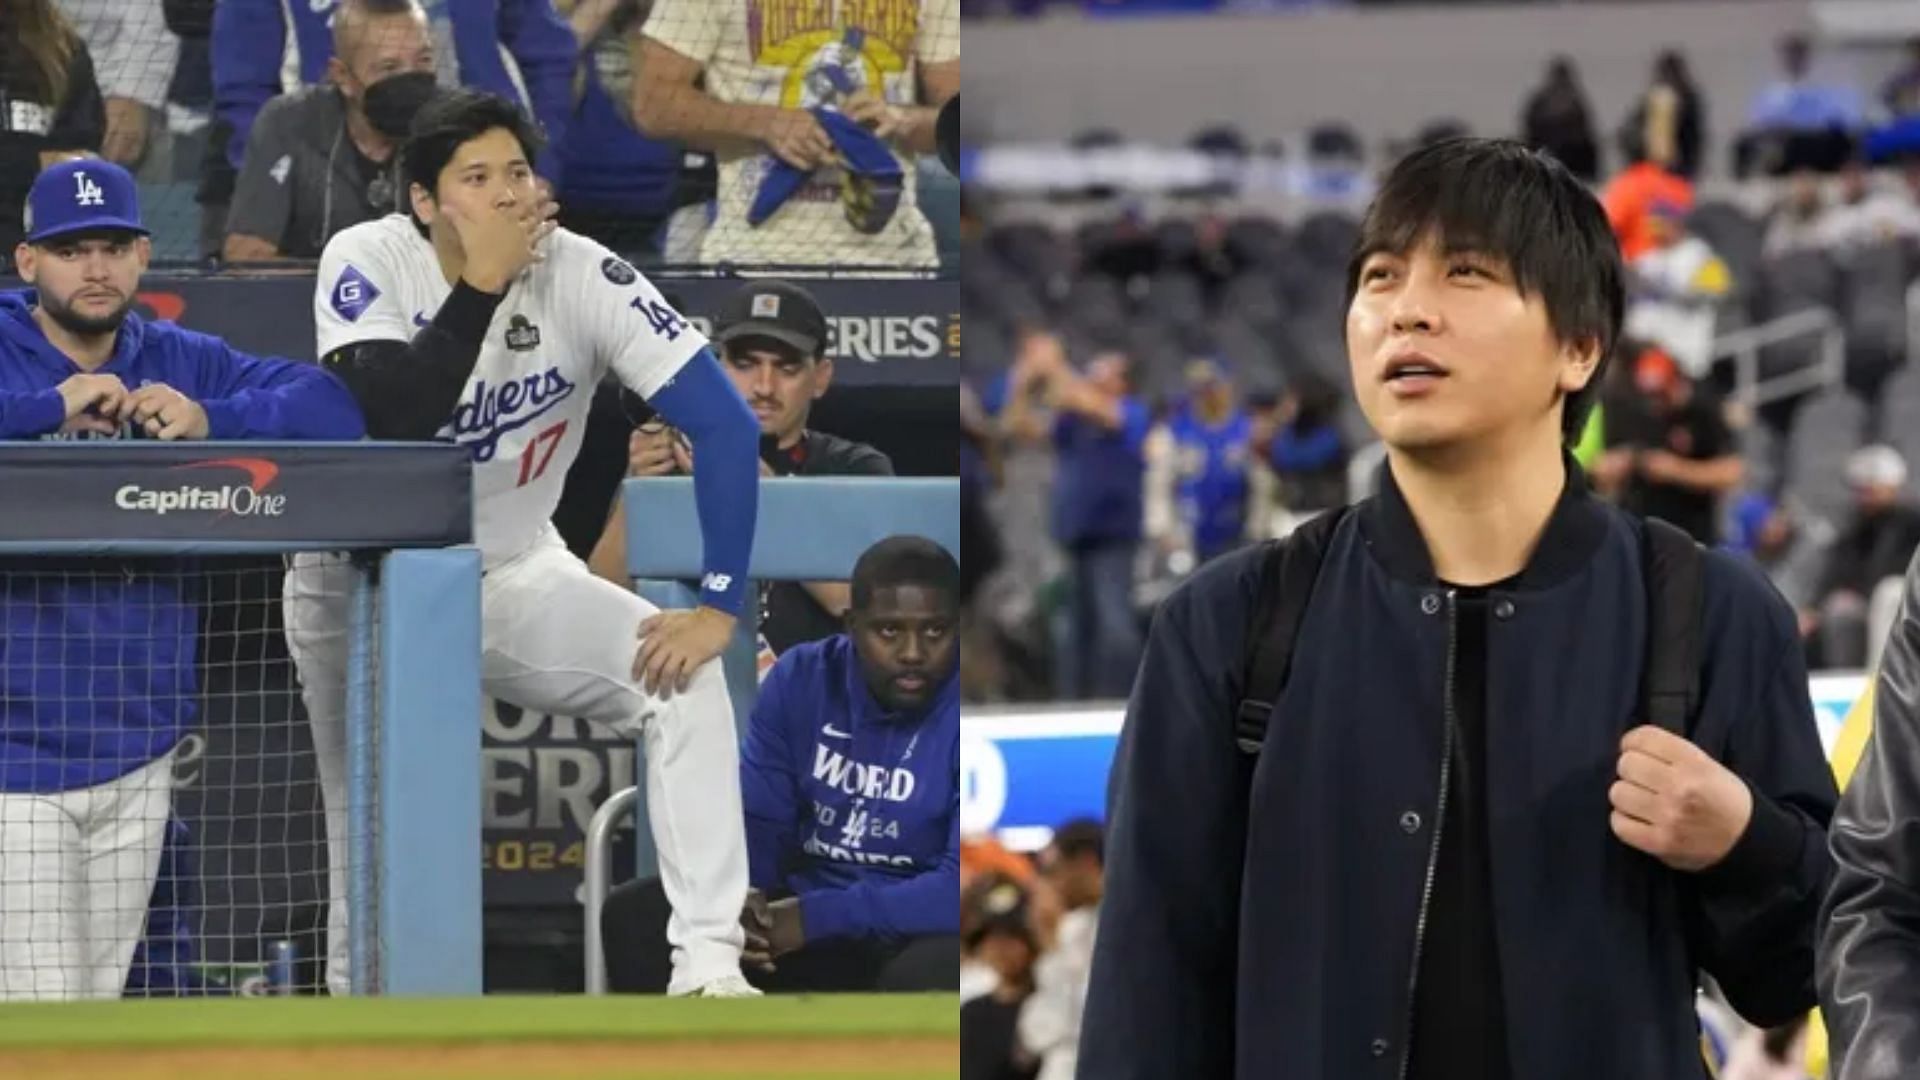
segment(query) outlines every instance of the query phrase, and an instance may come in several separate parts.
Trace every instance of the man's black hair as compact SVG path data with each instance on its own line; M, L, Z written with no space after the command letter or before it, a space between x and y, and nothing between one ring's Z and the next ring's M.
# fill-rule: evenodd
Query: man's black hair
M504 129L516 139L530 165L545 145L538 128L519 105L493 94L469 89L442 91L421 108L413 121L410 135L402 151L402 178L408 192L417 183L437 199L437 179L461 146L495 129ZM415 222L425 236L426 230L416 217Z
M1598 391L1622 324L1624 304L1623 271L1619 246L1598 200L1564 165L1511 139L1454 138L1415 150L1392 168L1368 211L1347 270L1345 301L1350 305L1357 291L1362 263L1377 252L1405 255L1431 235L1443 251L1479 253L1505 262L1520 293L1542 298L1553 334L1562 342L1597 341L1600 363L1584 388L1566 397L1561 423L1566 441L1577 440Z
M1090 856L1104 865L1104 830L1100 823L1091 819L1082 818L1068 821L1054 831L1050 844L1061 859Z
M851 608L858 613L869 610L877 590L907 586L920 586L935 590L957 604L960 588L960 570L957 560L944 547L933 541L919 536L894 536L880 541L865 551L856 564L851 578Z

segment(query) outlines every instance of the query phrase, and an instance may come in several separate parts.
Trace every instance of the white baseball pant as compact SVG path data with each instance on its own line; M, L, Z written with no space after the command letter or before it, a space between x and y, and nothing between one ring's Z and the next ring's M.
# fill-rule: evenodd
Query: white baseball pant
M631 676L639 623L659 610L643 598L593 576L549 525L529 550L491 569L482 580L482 690L489 696L534 712L600 722L623 736L643 739L648 812L662 877L673 911L668 927L674 970L668 993L686 994L722 976L738 974L744 936L739 922L747 891L747 863L735 724L720 662L703 665L686 692L665 700L645 694ZM335 995L348 993L346 686L348 575L344 561L332 556L297 555L283 591L287 631L312 729L326 816L329 861L328 986Z
M121 997L137 942L143 934L171 809L172 752L124 776L94 787L41 795L0 792L0 1000L66 1000Z

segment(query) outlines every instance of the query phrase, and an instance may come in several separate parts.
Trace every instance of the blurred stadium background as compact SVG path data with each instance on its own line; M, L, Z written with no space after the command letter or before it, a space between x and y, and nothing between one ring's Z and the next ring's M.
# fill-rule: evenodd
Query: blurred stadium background
M882 91L895 106L939 105L947 93L918 80L923 65L957 60L956 2L888 0L822 6L794 0L422 0L430 36L424 47L373 39L336 44L330 20L352 0L10 0L0 12L10 110L0 146L0 288L20 285L9 273L26 189L41 166L69 155L103 155L134 170L156 255L137 310L220 336L243 351L313 360L314 258L329 235L396 207L392 148L365 90L394 75L427 71L439 85L477 85L518 99L545 127L551 144L537 165L562 207L562 224L603 241L642 269L704 330L743 276L805 278L827 314L837 377L806 426L879 448L902 476L954 477L957 459L959 181L928 152L900 151L901 177L821 175L756 232L743 223L768 146L743 142L718 152L646 58L659 43L699 63L672 76L717 98L755 103L786 117ZM181 749L174 782L185 854L162 875L190 886L176 902L178 950L141 954L128 995L225 995L317 989L326 885L319 802L305 720L280 630L280 560L269 557L208 579L203 725ZM577 991L583 986L582 875L585 829L596 807L635 778L635 748L568 718L530 715L489 703L484 719L485 980L488 991ZM627 436L641 418L612 385L603 387L556 523L583 559L592 548L626 468ZM840 1010L769 1020L763 1033L864 1041L877 1061L897 1028L929 1075L950 1075L953 1059L922 1051L952 1037L951 1001L900 1005L851 999ZM854 1051L813 1066L795 1059L791 1075L875 1075ZM743 58L704 36L723 21L754 27ZM631 822L615 833L615 881L631 876L635 844ZM365 14L390 20L404 0L368 0ZM780 75L770 83L743 75L743 59ZM724 1040L729 1031L692 1024L688 1038ZM278 943L296 957L292 971L274 971ZM583 1039L617 1038L612 1021ZM0 1039L0 1061L25 1043ZM678 1075L723 1075L709 1063ZM21 1075L80 1075L29 1066Z
M1920 451L1920 335L1920 9L1909 3L1706 0L1449 4L1355 0L987 0L966 6L970 88L963 162L963 472L971 600L965 649L964 925L969 936L962 1026L970 1076L1067 1076L1099 892L1099 824L1120 706L1152 606L1198 563L1230 546L1283 534L1307 515L1369 492L1381 455L1348 397L1341 303L1346 256L1376 178L1406 148L1454 134L1519 137L1560 157L1600 193L1631 260L1630 336L1580 455L1601 488L1759 561L1801 614L1822 735L1829 744L1861 690L1892 612L1887 591L1920 541L1911 459ZM1637 471L1655 449L1737 463L1738 483L1719 491L1678 491ZM1148 421L1116 450L1058 437L1055 424L1118 399L1137 401ZM1720 1055L1741 1036L1737 1018L1702 1006ZM1059 496L1092 488L1108 499L1098 514Z

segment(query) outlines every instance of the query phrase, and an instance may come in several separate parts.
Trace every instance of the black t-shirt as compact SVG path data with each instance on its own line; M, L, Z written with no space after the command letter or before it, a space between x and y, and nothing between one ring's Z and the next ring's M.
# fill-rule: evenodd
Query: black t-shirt
M794 447L783 450L763 439L762 459L777 476L893 476L891 460L872 446L810 429ZM844 629L841 620L824 609L799 582L775 582L762 587L761 631L776 654L782 654L796 645L829 637Z
M9 35L4 47L4 71L0 73L0 262L10 263L14 249L24 235L23 218L26 196L41 168L40 153L56 151L99 151L104 133L105 111L89 52L78 36L72 39L65 91L57 106L36 88L38 74L16 40ZM0 15L0 30L12 21Z
M1488 730L1486 697L1489 593L1509 585L1505 582L1484 588L1455 588L1457 615L1453 697L1455 730L1441 835L1416 981L1409 1076L1415 1080L1507 1080L1511 1077L1493 905L1486 769Z
M1643 408L1622 417L1618 435L1614 435L1615 415L1608 411L1609 443L1628 443L1641 450L1665 449L1691 461L1707 461L1734 452L1733 435L1725 420L1720 399L1698 388L1687 403L1671 414L1659 415ZM1719 541L1718 499L1712 494L1675 485L1650 483L1635 471L1624 498L1626 508L1643 517L1658 517L1684 530L1704 544L1713 545Z

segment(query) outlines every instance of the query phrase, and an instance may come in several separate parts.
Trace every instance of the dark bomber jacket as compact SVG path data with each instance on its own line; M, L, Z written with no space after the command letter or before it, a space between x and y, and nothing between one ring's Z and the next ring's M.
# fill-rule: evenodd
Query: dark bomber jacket
M1129 708L1111 783L1107 878L1079 1059L1080 1080L1389 1080L1402 1075L1438 808L1455 600L1437 581L1413 517L1388 475L1381 495L1359 506L1334 532L1295 649L1292 670L1243 803L1232 717L1261 554L1253 549L1213 561L1167 600L1156 619ZM1831 873L1824 830L1837 797L1813 718L1794 614L1754 567L1718 552L1705 553L1702 693L1687 736L1746 780L1756 797L1749 829L1722 863L1696 875L1671 870L1612 836L1608 796L1623 734L1636 726L1647 617L1639 521L1591 496L1572 467L1567 488L1523 574L1490 596L1486 681L1488 826L1499 960L1514 1080L1644 1080L1704 1077L1694 1002L1697 969L1710 972L1749 1021L1775 1025L1812 1006L1815 917Z

